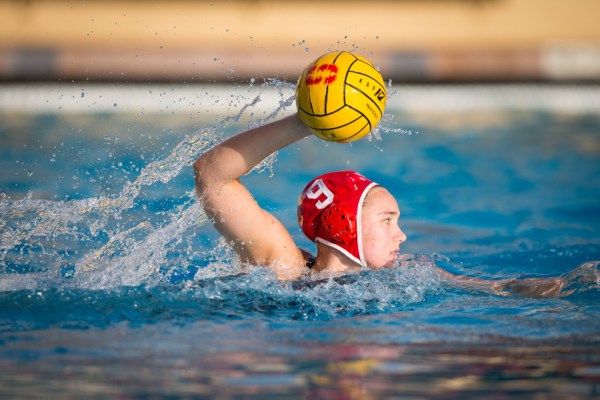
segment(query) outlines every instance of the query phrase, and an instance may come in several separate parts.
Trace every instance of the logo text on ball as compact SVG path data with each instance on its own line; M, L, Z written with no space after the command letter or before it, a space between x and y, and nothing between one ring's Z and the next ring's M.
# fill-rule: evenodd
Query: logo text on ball
M306 85L314 85L322 83L326 85L332 83L336 80L337 76L338 68L335 64L323 64L318 66L316 65L312 66L310 69L306 79Z

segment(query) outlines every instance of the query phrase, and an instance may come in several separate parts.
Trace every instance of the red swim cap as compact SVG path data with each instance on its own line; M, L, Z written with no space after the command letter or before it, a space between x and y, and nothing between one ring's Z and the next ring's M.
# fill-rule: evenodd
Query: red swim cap
M366 266L362 248L361 213L364 200L369 190L378 184L353 171L339 171L325 174L317 177L310 181L303 191L298 202L298 221L304 233L311 241L325 244L338 250L360 265Z

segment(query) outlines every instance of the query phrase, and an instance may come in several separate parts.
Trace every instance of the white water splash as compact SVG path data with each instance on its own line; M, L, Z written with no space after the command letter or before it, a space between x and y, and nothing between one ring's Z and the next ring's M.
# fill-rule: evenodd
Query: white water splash
M168 184L183 173L189 174L192 183L191 165L197 157L221 139L219 130L233 122L238 123L245 114L251 113L261 101L260 96L241 106L240 112L217 123L217 127L209 127L185 137L164 157L151 162L144 166L135 180L126 184L117 196L58 201L28 197L14 201L2 195L0 202L0 290L33 289L63 285L73 287L100 289L122 286L153 285L165 280L182 264L193 263L194 257L206 253L207 249L196 249L190 242L195 229L207 225L208 220L198 203L193 192L173 193L173 199L177 205L159 213L161 218L146 213L139 206L139 200L148 194L153 186ZM267 81L266 85L280 88L279 107L255 124L262 124L281 114L294 101L286 93L290 85L277 81ZM276 158L271 157L256 169L270 169Z

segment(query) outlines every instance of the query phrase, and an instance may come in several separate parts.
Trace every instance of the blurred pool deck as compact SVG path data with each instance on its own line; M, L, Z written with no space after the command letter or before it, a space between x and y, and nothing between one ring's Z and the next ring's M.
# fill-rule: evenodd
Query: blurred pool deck
M239 113L241 118L247 118L250 113L256 118L265 118L275 111L284 114L295 111L293 100L295 89L291 84L266 85L262 84L247 85L218 83L208 84L148 83L122 83L118 82L102 83L48 83L31 82L27 83L11 83L0 85L0 113L9 114L104 114L171 115L187 115L194 118L213 118L217 115L233 118ZM539 84L461 84L440 85L422 84L394 84L388 90L388 99L386 109L415 114L423 113L466 114L474 111L483 112L536 110L553 113L577 114L584 113L600 115L600 85L564 84L557 85ZM243 114L244 106L252 108Z
M169 2L128 0L124 1L6 0L0 2L0 81L11 81L235 82L273 78L294 81L306 64L324 52L331 50L351 50L362 54L379 66L385 78L398 82L600 82L600 0L374 0L367 2L352 0L297 1L267 0L198 1L180 0Z

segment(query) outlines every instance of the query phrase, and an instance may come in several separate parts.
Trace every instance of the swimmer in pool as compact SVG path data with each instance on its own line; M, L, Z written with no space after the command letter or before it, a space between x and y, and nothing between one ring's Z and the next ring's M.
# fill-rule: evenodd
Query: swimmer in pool
M206 152L194 163L196 190L206 212L216 228L232 246L243 262L270 268L279 279L297 279L307 274L319 274L325 277L357 272L361 267L379 268L392 266L401 244L407 239L397 224L400 214L397 203L388 191L352 171L334 173L315 178L302 193L299 205L299 218L302 229L317 245L316 258L299 248L286 228L271 214L259 206L239 179L272 153L311 135L311 131L294 114L285 118L236 135Z
M363 268L377 269L393 267L399 253L400 246L407 238L399 226L400 210L397 202L387 190L354 171L338 171L315 177L303 190L298 203L298 220L305 235L317 245L316 257L299 248L286 228L271 214L259 206L247 188L241 183L240 178L273 153L311 135L311 131L294 114L280 120L237 134L206 152L194 162L196 192L207 214L216 228L231 245L244 263L268 267L280 280L295 280L306 276L321 279L356 273ZM560 294L563 285L561 279L531 280L486 281L478 278L457 276L441 270L446 277L470 285L484 285L498 291L508 288L522 294L545 296Z

